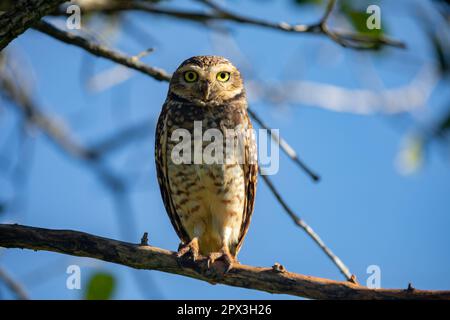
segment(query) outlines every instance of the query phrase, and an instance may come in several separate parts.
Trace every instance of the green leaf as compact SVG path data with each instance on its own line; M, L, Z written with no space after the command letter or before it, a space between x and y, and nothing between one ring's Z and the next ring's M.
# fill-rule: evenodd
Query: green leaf
M382 36L386 31L381 18L381 29L369 29L367 26L367 21L371 15L366 12L369 2L366 4L363 0L357 7L352 1L341 1L340 7L341 11L347 18L355 30L356 31L362 34L377 37Z
M318 5L322 4L323 0L294 0L294 2L298 5L302 5L309 4Z
M401 174L407 175L412 174L418 171L421 167L423 163L424 153L424 142L421 136L411 135L406 138L404 142L402 147L399 152L396 160L397 168Z
M115 279L113 275L105 272L98 272L93 274L89 280L85 294L85 299L90 300L107 300L112 298L115 289L116 283Z

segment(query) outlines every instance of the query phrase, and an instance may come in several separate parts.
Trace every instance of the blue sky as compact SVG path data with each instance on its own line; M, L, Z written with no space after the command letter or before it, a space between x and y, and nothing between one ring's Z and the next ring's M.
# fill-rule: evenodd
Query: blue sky
M314 185L285 155L281 156L279 173L272 178L293 209L312 226L335 253L342 259L361 282L365 284L367 266L374 265L381 267L381 287L407 288L408 282L421 289L450 289L449 208L450 171L448 165L448 155L436 144L430 145L424 166L413 175L401 175L395 165L395 158L407 133L415 128L411 117L379 115L366 116L335 112L301 104L275 106L257 100L251 106L271 127L280 129L280 133L322 177L322 181ZM358 58L373 63L388 88L408 84L423 62L430 62L433 56L421 29L400 5L379 1L390 34L409 43L409 50L388 49L381 55L343 49L322 36L288 34L246 26L230 26L239 53L221 38L195 24L141 14L126 15L148 34L147 41L135 41L125 29L116 34L112 46L132 55L153 46L157 50L142 61L172 72L184 59L194 55L211 54L225 55L243 69L245 79L273 83L289 80L309 80L359 89ZM132 217L118 217L109 193L90 170L80 163L69 159L39 133L35 140L30 164L31 168L29 179L21 194L20 210L0 215L0 221L57 229L73 229L136 243L147 230L152 245L175 250L179 243L163 207L156 181L153 154L153 135L143 139L108 158L109 165L122 172L136 173L139 181L130 196L134 213ZM111 68L113 64L33 31L28 31L10 45L10 51L19 53L27 72L34 74L36 99L46 111L63 119L81 142L92 143L127 125L150 118L148 126L154 126L167 91L167 84L134 72L129 80L99 93L86 92L82 67L91 66L94 74ZM33 299L79 299L83 291L66 289L66 266L73 264L81 265L83 286L91 274L97 271L106 271L115 274L118 286L114 297L120 299L162 298L179 299L247 299L290 298L244 289L210 284L174 275L151 271L138 271L89 259L78 258L51 253L22 250L1 250L0 262L14 277L22 282ZM240 254L240 262L251 265L270 266L277 261L293 272L340 280L343 276L303 231L294 226L264 184L260 181L252 224ZM242 1L231 1L237 11L274 20L313 22L323 9L308 6L301 10L284 1ZM426 107L423 118L438 109L446 93L444 86L437 86ZM11 111L8 118L0 120L0 131L7 132L15 122ZM12 186L2 180L0 193L9 194ZM9 297L6 289L0 287L2 297ZM189 6L191 2L181 1L180 7ZM137 278L145 284L139 288ZM125 227L130 230L126 235L122 231Z

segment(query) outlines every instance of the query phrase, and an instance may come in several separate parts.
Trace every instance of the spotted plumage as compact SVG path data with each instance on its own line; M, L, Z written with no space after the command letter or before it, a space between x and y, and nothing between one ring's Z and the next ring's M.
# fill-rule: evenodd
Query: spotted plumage
M247 111L247 103L242 80L239 71L225 58L214 56L197 56L184 61L174 74L171 80L168 94L159 118L156 132L155 155L158 179L164 204L174 228L182 243L181 254L186 253L186 248L196 254L219 257L224 256L230 263L234 262L249 227L254 204L257 178L256 147L251 124ZM209 129L215 129L223 135L224 139L220 143L226 151L226 140L235 148L231 153L223 152L223 162L217 161L211 163L195 162L196 152L194 144L199 137L196 128L200 123L203 135ZM173 138L180 130L184 133L188 133L193 138L189 141L189 147L192 152L189 163L174 161L173 154L181 140ZM203 152L212 146L212 140L205 141L205 135L198 140ZM235 135L228 136L230 128L234 130ZM216 150L210 154L215 156L222 154Z

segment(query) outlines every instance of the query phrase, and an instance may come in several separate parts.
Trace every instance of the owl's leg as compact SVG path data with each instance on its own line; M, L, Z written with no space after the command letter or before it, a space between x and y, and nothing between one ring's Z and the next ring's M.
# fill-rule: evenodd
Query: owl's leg
M219 252L213 252L208 255L207 265L208 269L209 269L213 268L216 272L223 275L230 271L232 268L233 264L237 263L237 261L233 255L230 252L229 248L227 244L224 244L220 250ZM219 261L223 263L223 267L220 269L217 265L216 261Z
M196 261L199 255L199 249L198 238L194 237L191 241L186 244L180 243L178 250L177 257L180 258L190 257L193 261Z

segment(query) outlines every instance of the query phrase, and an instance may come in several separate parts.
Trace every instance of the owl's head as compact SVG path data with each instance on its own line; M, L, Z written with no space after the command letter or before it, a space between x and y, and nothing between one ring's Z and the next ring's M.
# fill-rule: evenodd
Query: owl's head
M173 75L170 84L169 93L173 94L178 97L199 105L211 105L222 104L244 95L244 91L243 82L240 74L236 67L232 65L230 61L220 56L195 56L184 61L178 68Z

